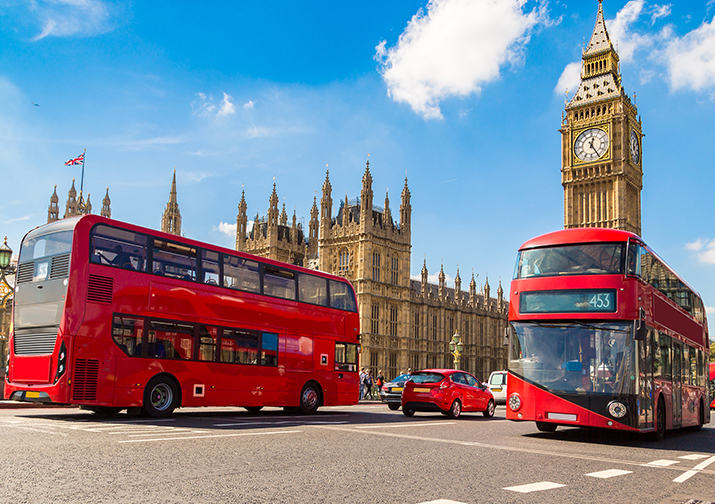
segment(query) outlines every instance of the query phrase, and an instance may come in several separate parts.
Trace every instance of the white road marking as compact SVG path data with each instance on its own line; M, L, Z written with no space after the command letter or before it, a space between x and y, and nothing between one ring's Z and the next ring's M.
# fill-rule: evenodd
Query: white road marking
M51 431L28 427L23 426L19 425L10 425L6 426L8 427L35 432L56 435L66 436L69 434L59 432L55 432Z
M565 485L551 482L541 482L537 483L523 485L503 488L503 490L508 490L517 492L522 493L528 493L536 491L540 491L554 489L566 486Z
M456 501L445 499L437 499L439 500L435 500L427 502L419 503L420 504L467 504L457 501Z
M375 424L359 426L355 426L356 429L379 429L397 427L404 427L427 426L438 426L451 425L456 422L399 422L401 423L383 424Z
M633 471L622 470L616 469L607 470L591 473L585 475L588 476L604 479L633 473Z
M688 460L698 460L709 457L707 455L695 454L690 454L692 455L687 455L678 457L678 458Z
M691 470L687 471L680 476L672 480L677 483L681 483L685 481L699 472L704 469L715 461L715 456L713 456L701 463L696 466Z
M194 436L190 436L171 438L138 439L117 441L120 443L128 443L151 442L163 441L182 440L204 439L211 438L240 437L238 436L256 436L282 434L291 434L300 433L303 431L297 430L292 431L284 431L262 432L235 433L210 435Z
M679 461L675 461L662 459L658 460L647 463L645 466L649 466L666 467L679 463Z

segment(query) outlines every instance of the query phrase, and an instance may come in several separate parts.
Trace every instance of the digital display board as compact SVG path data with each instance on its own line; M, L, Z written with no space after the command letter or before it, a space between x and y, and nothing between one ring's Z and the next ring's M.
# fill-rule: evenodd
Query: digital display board
M612 313L617 311L616 289L600 290L590 289L586 290L573 290L526 292L520 294L519 313L578 313L582 312L603 313Z

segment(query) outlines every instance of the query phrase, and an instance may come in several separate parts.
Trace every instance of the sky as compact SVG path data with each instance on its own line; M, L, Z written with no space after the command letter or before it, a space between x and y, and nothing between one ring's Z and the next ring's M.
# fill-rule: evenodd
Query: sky
M63 165L86 150L84 188L97 214L107 187L112 201L112 218L159 229L175 169L183 235L233 249L238 202L244 190L250 218L266 215L273 184L288 214L306 222L329 168L335 211L341 199L359 197L366 160L370 160L375 204L382 205L384 194L396 210L406 178L412 197L412 276L418 278L424 261L434 282L442 264L451 287L458 268L465 286L474 274L480 287L487 278L494 293L500 281L507 293L519 245L537 235L564 227L560 126L566 100L577 90L582 52L592 33L598 9L598 0L439 0L425 1L297 2L272 0L232 2L61 0L3 0L0 5L0 231L16 253L25 232L46 222L48 202L56 184L62 212L73 177L79 190L81 167ZM645 241L703 296L712 324L715 319L715 183L712 152L715 138L715 0L672 2L603 0L605 23L619 54L625 91L636 103L643 126L642 234Z

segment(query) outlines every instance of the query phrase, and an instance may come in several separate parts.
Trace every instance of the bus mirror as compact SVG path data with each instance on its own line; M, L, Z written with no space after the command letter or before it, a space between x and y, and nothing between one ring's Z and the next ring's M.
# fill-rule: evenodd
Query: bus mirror
M645 341L647 333L647 329L645 321L645 312L642 307L639 310L639 319L634 322L634 339L638 341Z
M504 346L508 346L509 342L510 332L510 327L508 326L504 328L504 337L503 344Z

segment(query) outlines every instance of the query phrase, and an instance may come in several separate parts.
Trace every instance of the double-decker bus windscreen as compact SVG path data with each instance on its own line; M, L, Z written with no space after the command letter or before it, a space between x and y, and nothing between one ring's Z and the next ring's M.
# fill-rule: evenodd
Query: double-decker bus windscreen
M623 260L625 243L588 243L584 244L528 249L520 251L516 267L514 278L519 279L540 276L546 276L604 274L619 274L623 272Z
M635 386L634 342L632 336L632 322L561 323L511 322L511 343L510 370L528 381L552 391L573 392L589 392L624 395L636 393Z

